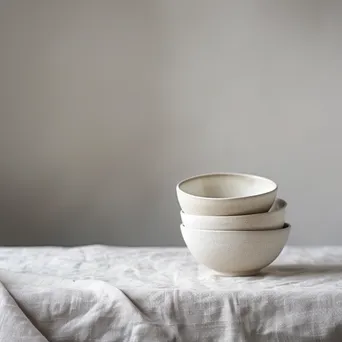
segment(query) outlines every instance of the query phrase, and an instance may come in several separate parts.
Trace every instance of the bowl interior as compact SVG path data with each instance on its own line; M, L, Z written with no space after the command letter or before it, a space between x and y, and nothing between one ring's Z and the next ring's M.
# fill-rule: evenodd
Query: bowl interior
M280 198L277 198L270 209L269 212L275 212L286 209L287 205L287 202L284 200Z
M195 229L191 227L187 227L183 224L184 223L180 224L180 228L186 230L191 231L197 234L200 232L205 233L207 233L214 236L215 235L227 236L232 235L245 235L247 234L251 236L255 236L263 234L267 234L270 232L273 234L281 233L281 231L286 230L291 228L290 224L285 222L283 226L281 228L275 229L269 228L271 229L256 230L252 229L236 230L221 230L199 229Z
M210 198L231 198L255 196L276 190L277 186L274 182L266 178L252 175L238 174L208 174L210 175L205 175L194 177L184 181L179 184L179 189L186 193L194 196Z

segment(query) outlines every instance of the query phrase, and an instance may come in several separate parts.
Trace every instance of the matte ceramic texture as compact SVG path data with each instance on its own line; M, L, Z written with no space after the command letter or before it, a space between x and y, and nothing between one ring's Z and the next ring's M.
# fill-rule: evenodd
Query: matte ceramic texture
M185 180L179 183L176 188L177 196L182 211L188 214L211 216L240 215L260 213L269 211L276 198L277 192L277 184L271 180L263 177L253 175L233 173L219 173L215 174L208 174L196 176Z
M287 241L290 230L290 224L285 224L283 229L256 231L220 231L192 229L185 227L181 224L181 231L185 242L189 250L197 262L206 266L214 271L224 275L239 276L253 275L259 272L263 268L267 266L275 260L281 252Z
M187 228L196 229L219 230L255 230L276 229L283 228L285 221L285 211L287 204L285 200L277 198L269 212L256 214L233 216L204 216L187 214L181 211L181 216L182 222Z

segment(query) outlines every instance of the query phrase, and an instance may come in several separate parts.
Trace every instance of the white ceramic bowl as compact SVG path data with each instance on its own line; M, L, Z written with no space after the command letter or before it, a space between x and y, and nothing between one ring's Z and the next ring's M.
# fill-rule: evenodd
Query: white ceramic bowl
M197 261L218 273L223 275L238 276L254 275L274 261L281 252L287 241L290 230L290 225L285 223L284 228L275 230L249 231L221 231L190 229L181 224L181 231L185 242L190 252Z
M219 173L217 174L207 174L194 177L184 180L178 184L176 188L177 196L181 209L188 214L211 216L240 215L268 212L275 200L277 192L277 184L271 180L266 178L253 175L232 173Z
M185 227L195 229L220 230L255 230L278 229L283 227L285 222L285 211L287 204L284 200L277 198L269 212L256 214L233 216L204 216L187 214L181 211L181 219Z

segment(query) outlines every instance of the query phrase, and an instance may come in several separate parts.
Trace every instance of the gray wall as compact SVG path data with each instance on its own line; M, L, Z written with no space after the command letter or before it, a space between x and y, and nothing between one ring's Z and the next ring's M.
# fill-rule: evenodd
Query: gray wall
M342 1L166 1L160 0L128 1L88 1L2 0L0 4L0 208L1 244L75 244L98 243L130 245L180 245L182 241L179 231L179 217L174 188L177 181L195 174L213 171L241 171L269 176L279 183L279 194L289 201L288 220L294 225L290 242L294 244L342 244L341 191L342 16Z

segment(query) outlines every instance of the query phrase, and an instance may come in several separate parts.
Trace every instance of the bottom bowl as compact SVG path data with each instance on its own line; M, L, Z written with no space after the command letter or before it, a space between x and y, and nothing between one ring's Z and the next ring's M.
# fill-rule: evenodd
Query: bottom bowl
M285 223L284 227L276 230L270 230L254 231L250 230L240 231L224 231L210 230L190 229L181 224L181 231L185 242L190 252L197 261L202 264L222 275L237 276L255 275L263 268L267 266L275 260L281 252L287 241L290 230L290 225Z

